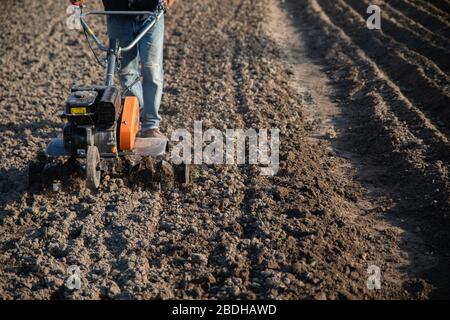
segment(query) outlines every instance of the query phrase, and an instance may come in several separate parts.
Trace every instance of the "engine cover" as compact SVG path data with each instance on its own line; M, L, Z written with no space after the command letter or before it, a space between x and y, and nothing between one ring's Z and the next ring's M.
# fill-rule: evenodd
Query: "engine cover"
M87 148L88 145L96 145L102 157L112 157L117 155L118 149L118 123L121 113L121 97L120 90L114 86L75 86L66 102L64 117L69 121L65 125L63 131L63 136L64 148L73 155L77 155L81 151Z
M121 97L120 92L118 88L114 86L110 86L105 88L101 98L97 104L97 126L106 128L113 126L119 118L121 106Z
M93 125L96 108L96 102L98 95L98 91L90 91L84 90L82 91L76 91L71 93L66 102L65 113L64 112L65 117L69 119L69 121L76 123L78 125Z

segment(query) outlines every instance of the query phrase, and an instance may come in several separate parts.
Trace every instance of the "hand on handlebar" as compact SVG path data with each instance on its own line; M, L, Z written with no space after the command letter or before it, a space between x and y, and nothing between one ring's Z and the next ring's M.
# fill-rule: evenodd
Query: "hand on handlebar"
M170 9L173 4L175 0L164 0L164 1L166 5L167 9Z
M71 4L75 6L79 6L83 4L86 0L70 0Z

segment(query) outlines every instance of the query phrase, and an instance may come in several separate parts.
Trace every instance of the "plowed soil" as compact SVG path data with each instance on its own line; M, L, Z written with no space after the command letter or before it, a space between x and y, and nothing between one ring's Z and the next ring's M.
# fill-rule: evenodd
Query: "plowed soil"
M81 33L66 28L66 1L5 0L0 15L0 296L5 299L226 299L425 299L450 297L450 198L449 169L450 95L449 90L450 2L414 0L370 1L382 8L382 30L366 29L368 0L228 0L178 1L166 19L165 88L162 106L163 130L169 135L178 128L193 130L194 120L203 120L204 128L277 128L281 129L280 172L273 177L261 176L256 165L195 166L192 186L159 191L130 186L120 177L106 176L97 194L89 191L81 180L57 192L27 189L27 164L61 129L63 123L59 116L72 84L102 83L103 70L96 64ZM80 266L82 287L73 291L65 287L68 266ZM369 290L367 268L373 264L381 270L381 289ZM103 20L91 22L100 35L104 30ZM101 8L94 0L90 8Z

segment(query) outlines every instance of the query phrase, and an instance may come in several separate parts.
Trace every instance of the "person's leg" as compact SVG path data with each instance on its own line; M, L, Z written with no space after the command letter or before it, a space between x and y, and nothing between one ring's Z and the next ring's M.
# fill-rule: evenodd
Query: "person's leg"
M139 80L139 56L137 46L130 51L122 53L120 65L119 76L123 90L127 90L126 95L133 95L138 98L140 106L144 105L141 82ZM135 38L134 27L134 17L118 16L110 16L107 18L108 32L109 38L114 39L118 39L121 47L127 46Z
M142 84L144 103L141 113L141 126L142 131L159 128L161 118L159 114L159 110L161 102L163 90L163 53L164 31L164 17L161 17L152 30L144 36L144 37L139 43L139 54L141 59L143 83Z

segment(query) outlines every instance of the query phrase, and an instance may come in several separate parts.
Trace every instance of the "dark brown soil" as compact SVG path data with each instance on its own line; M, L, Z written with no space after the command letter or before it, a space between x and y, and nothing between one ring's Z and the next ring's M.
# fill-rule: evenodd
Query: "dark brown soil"
M0 144L0 297L6 299L210 299L421 299L450 297L449 259L450 201L448 173L450 154L448 135L450 127L448 72L448 1L376 1L383 9L383 31L370 31L364 27L366 1L286 0L179 1L167 19L166 33L165 92L163 103L163 130L169 134L179 128L193 129L194 120L203 120L206 128L279 128L281 132L281 171L274 177L262 177L257 166L198 166L193 171L194 183L187 189L175 188L165 191L129 187L121 177L105 177L98 193L92 194L81 181L58 192L37 192L26 189L26 165L60 130L62 122L58 115L72 84L102 82L102 69L96 66L82 35L66 29L66 3L62 1L18 1L6 1L0 16ZM63 285L70 265L81 267L82 288L71 292ZM367 284L369 265L381 267L381 290L369 290ZM280 30L289 30L288 39L279 38ZM96 30L104 31L101 21L95 22ZM305 81L307 72L314 72L311 81ZM326 123L326 135L318 129ZM289 47L298 44L300 52Z

